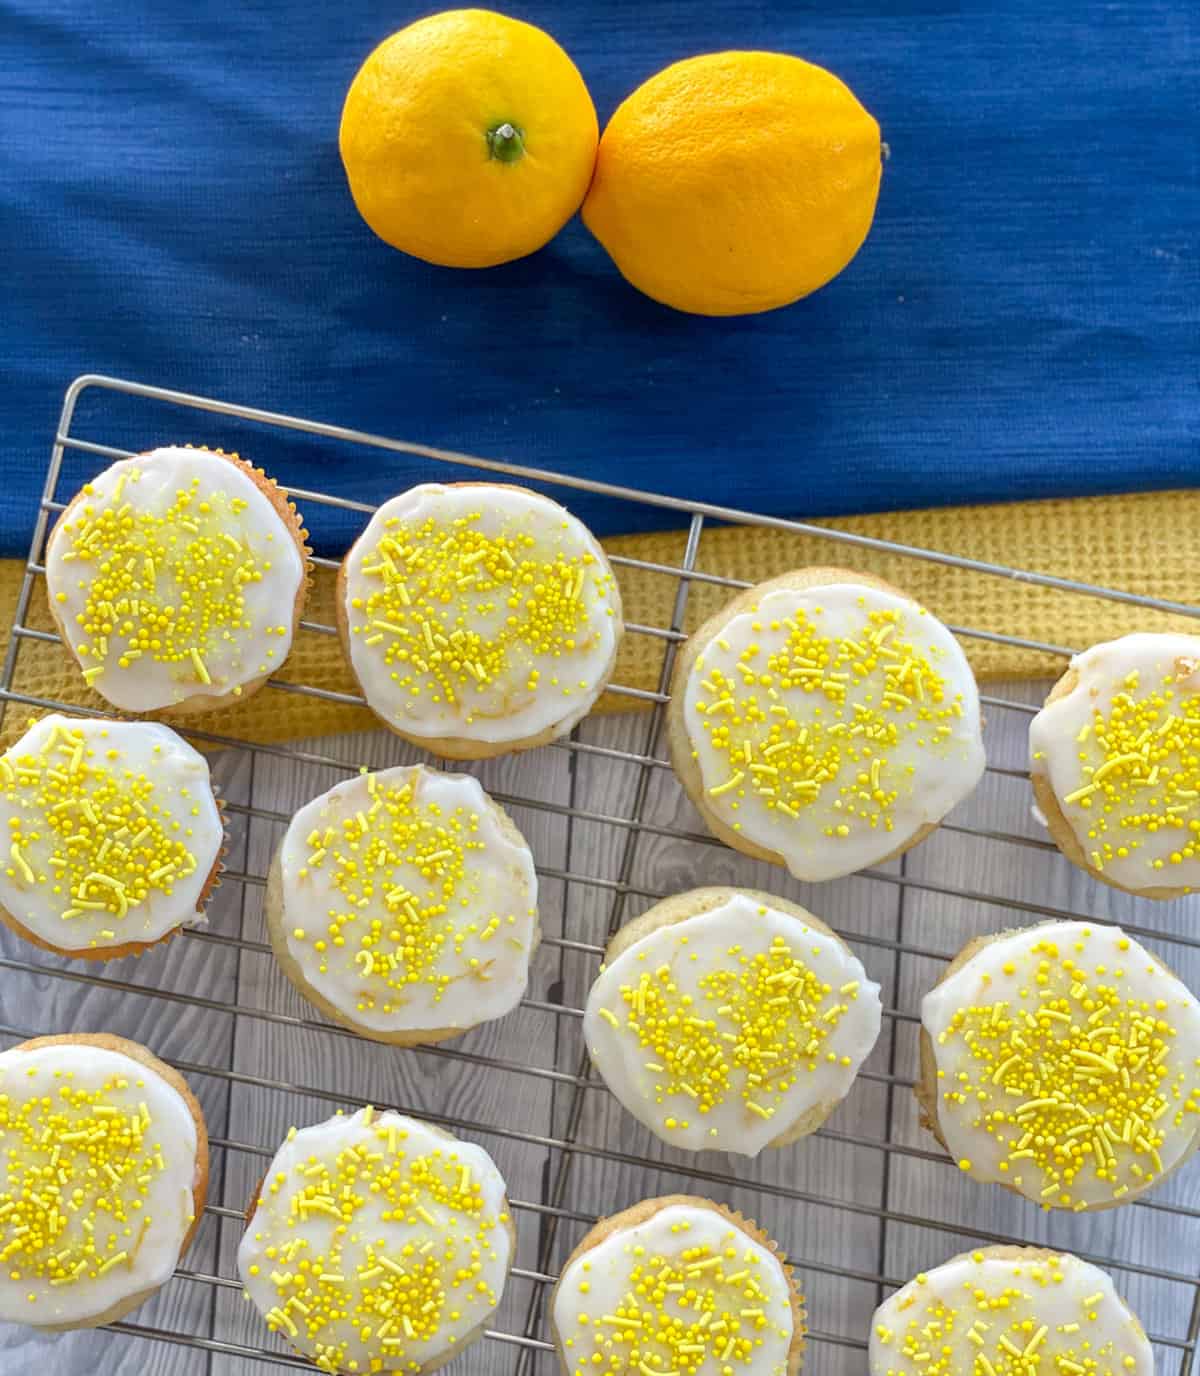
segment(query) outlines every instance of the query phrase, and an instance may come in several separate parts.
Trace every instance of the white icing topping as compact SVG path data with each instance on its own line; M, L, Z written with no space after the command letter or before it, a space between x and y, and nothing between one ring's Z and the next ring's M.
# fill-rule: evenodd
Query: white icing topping
M868 979L861 963L838 940L795 917L739 893L717 908L658 929L639 939L608 965L593 984L585 1013L584 1036L593 1060L616 1097L642 1123L670 1144L692 1150L713 1149L754 1156L819 1104L827 1110L843 1098L878 1036L881 1019L879 987Z
M90 684L121 711L145 712L168 707L190 697L221 697L277 670L287 657L292 639L295 603L305 572L296 538L259 487L236 462L202 450L168 447L116 462L87 485L82 496L55 526L47 547L46 579L56 617Z
M63 950L80 951L157 940L181 924L199 919L201 898L223 846L223 827L205 759L168 727L153 722L116 722L51 714L32 725L0 759L0 810L7 853L0 871L0 904L34 935Z
M1042 925L991 940L923 998L921 1019L937 1058L938 1124L951 1155L978 1180L1003 1183L1043 1206L1074 1208L1128 1201L1152 1186L1191 1152L1200 1133L1200 1001L1119 928L1061 921Z
M158 1075L121 1053L88 1045L65 1044L24 1051L14 1047L0 1056L0 1320L45 1325L71 1325L102 1315L124 1299L161 1286L171 1277L193 1219L197 1132L189 1107L180 1094ZM62 1275L76 1277L56 1285Z
M938 821L976 786L984 767L977 688L964 655L947 629L913 602L860 584L833 584L805 590L778 588L761 596L756 609L734 615L701 650L684 685L684 722L705 792L705 807L749 842L779 854L795 877L811 881L829 880L870 866L906 844L925 825Z
M357 1024L384 1032L468 1027L509 1013L524 995L537 929L537 884L531 852L503 830L499 812L475 778L418 767L395 768L346 780L300 809L289 826L279 853L287 947L309 985Z
M1043 1257L1030 1250L1018 1259L1002 1259L981 1253L960 1256L909 1282L880 1306L872 1323L869 1354L871 1376L1028 1376L1035 1372L1084 1373L1094 1376L1154 1376L1153 1350L1106 1273L1068 1253Z
M685 1364L688 1376L726 1376L730 1372L760 1376L784 1376L794 1325L789 1285L781 1263L770 1250L711 1208L676 1204L665 1207L645 1222L617 1229L565 1267L553 1299L553 1321L569 1376L624 1376L628 1372L668 1373Z
M587 529L555 502L530 491L489 484L423 484L388 501L376 513L346 559L346 606L352 666L369 704L388 723L407 735L423 739L454 738L493 743L524 740L552 728L561 736L586 714L604 687L621 631L620 596L600 547Z
M261 1197L238 1249L238 1269L248 1293L272 1329L327 1371L413 1371L443 1354L484 1322L498 1304L511 1261L512 1245L503 1180L487 1152L398 1113L365 1110L290 1133L262 1181Z
M1091 648L1071 661L1079 681L1071 692L1040 710L1030 726L1031 770L1047 780L1078 843L1095 868L1114 883L1133 890L1200 886L1200 637L1176 634L1136 634Z

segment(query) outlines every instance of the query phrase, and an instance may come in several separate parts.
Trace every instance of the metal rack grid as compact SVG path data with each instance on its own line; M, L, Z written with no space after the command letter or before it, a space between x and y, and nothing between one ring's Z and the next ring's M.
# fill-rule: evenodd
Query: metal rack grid
M1171 1186L1111 1216L1136 1222L1081 1235L1078 1220L1044 1216L1012 1199L997 1217L991 1192L972 1184L966 1210L908 1207L918 1171L949 1201L960 1181L934 1143L906 1129L916 1001L904 988L953 954L954 944L916 935L917 924L944 935L938 916L947 905L990 913L993 924L1108 915L1094 886L1077 875L1071 902L1046 901L996 883L948 882L929 864L902 862L868 872L857 881L892 902L890 930L838 928L885 977L885 1035L859 1082L879 1099L882 1133L843 1131L836 1118L796 1153L823 1149L875 1162L872 1188L859 1193L856 1183L836 1194L775 1178L777 1171L648 1148L633 1130L614 1143L596 1125L595 1102L608 1094L589 1068L578 1030L581 999L609 932L664 892L642 874L646 846L684 844L700 855L731 854L678 815L677 789L662 750L663 707L692 584L747 585L703 570L697 560L708 521L763 526L1000 579L1020 580L1074 595L1135 604L1146 613L1200 617L1196 607L797 522L681 500L470 456L117 379L85 375L67 390L0 681L0 706L88 711L28 694L16 686L20 651L28 641L57 639L29 621L48 527L77 484L64 484L64 464L74 455L95 466L132 452L73 432L78 400L88 390L225 418L262 431L254 456L270 468L269 436L285 430L341 445L391 451L508 478L582 491L677 513L687 530L678 566L614 557L615 565L675 580L673 613L667 626L627 625L627 631L662 642L662 666L656 691L616 684L612 690L649 708L628 724L617 746L590 740L585 726L548 749L566 754L569 767L622 772L627 807L581 805L573 784L566 798L488 787L505 806L559 818L565 828L565 864L538 868L569 910L572 895L585 895L593 920L580 934L547 931L542 951L579 971L523 1005L553 1028L553 1065L458 1044L401 1052L478 1075L491 1072L539 1082L555 1095L546 1130L394 1102L461 1133L545 1156L539 1189L512 1201L522 1233L537 1243L518 1258L503 1314L509 1321L487 1336L516 1375L552 1370L543 1311L557 1264L593 1219L640 1197L604 1198L602 1176L590 1195L580 1181L588 1167L645 1174L652 1194L681 1190L744 1199L746 1211L805 1221L803 1238L783 1237L810 1297L809 1363L820 1374L862 1370L868 1332L860 1316L912 1273L898 1268L900 1234L920 1236L920 1255L928 1265L967 1246L1014 1241L1072 1247L1156 1302L1150 1327L1161 1370L1200 1376L1200 1191ZM131 1320L112 1325L113 1331L206 1352L210 1370L311 1368L259 1328L236 1338L219 1298L241 1289L228 1258L242 1218L241 1199L228 1194L206 1208L225 1238L212 1270L179 1269L176 1282L212 1292L207 1322L173 1325ZM0 959L8 980L19 974L163 1003L273 1035L346 1039L365 1056L392 1054L310 1014L154 985L56 961L23 948ZM235 1092L302 1096L327 1112L363 1101L339 1088L175 1056L179 1069ZM1126 930L1159 945L1170 962L1200 958L1200 927L1189 933L1187 906L1142 904L1120 912ZM240 931L193 930L173 947L215 943L247 960L270 960L267 943L246 934L246 895L261 892L266 868L247 838L244 867L230 867L222 882L242 891ZM1016 822L956 818L941 828L944 843L1010 848L1013 855L1059 864L1052 845ZM359 761L326 748L254 743L184 729L197 742L249 753L251 763L317 772L355 770ZM609 837L603 873L585 873L572 866L572 835L585 826ZM243 1159L259 1173L278 1141L213 1136L216 1158ZM231 817L279 831L288 814L255 805L253 789L245 802L225 802ZM1017 790L1012 807L1025 808L1022 766L990 761L988 783ZM1066 656L1072 650L978 628L954 627L956 633ZM1036 708L1017 694L982 696L989 714L1025 719ZM368 515L370 505L287 487L302 509L328 504ZM861 1227L872 1233L867 1265L838 1250L838 1239ZM353 704L362 699L310 685L272 679L273 689ZM60 1028L11 1025L0 1023L7 1042ZM305 620L304 634L335 635L331 626ZM825 1287L843 1299L823 1309ZM404 754L394 741L389 763Z

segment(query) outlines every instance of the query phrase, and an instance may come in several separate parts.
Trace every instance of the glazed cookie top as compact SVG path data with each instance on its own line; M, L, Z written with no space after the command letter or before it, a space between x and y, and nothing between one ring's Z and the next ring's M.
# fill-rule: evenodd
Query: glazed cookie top
M564 732L587 712L603 687L621 629L619 592L600 547L585 526L553 501L528 490L488 484L423 484L391 499L377 511L347 559L345 587L350 653L354 671L372 708L401 732L422 738L456 738L489 742L524 739L552 728Z
M1200 637L1175 634L1136 634L1093 647L1071 661L1078 681L1069 693L1041 709L1030 727L1031 770L1048 782L1078 843L1096 870L1123 887L1139 889L1200 886Z
M501 815L475 778L413 766L361 774L338 785L300 809L289 826L279 855L287 948L308 983L356 1023L381 1031L467 1027L509 1012L525 993L536 931L537 883L531 852L502 822Z
M905 844L925 825L938 820L975 787L984 767L978 695L968 663L947 628L910 600L861 584L842 583L806 589L776 588L763 594L754 609L735 614L699 652L683 688L685 727L703 785L705 805L719 820L753 844L779 854L793 874L810 882L835 878L874 864Z
M118 1052L84 1044L62 1044L0 1053L0 1319L42 1325L74 1324L103 1314L123 1299L160 1286L170 1278L193 1220L197 1133L189 1106L174 1088L138 1062Z
M46 554L46 577L56 616L89 684L120 710L147 713L195 696L237 695L243 686L276 670L286 659L292 639L295 602L306 573L297 538L246 468L231 457L196 449L168 447L116 462L86 486L52 531Z
M1188 1155L1200 1130L1200 1004L1184 985L1119 928L1059 921L1012 933L988 942L922 1000L922 1023L932 1043L937 1069L938 1125L951 1155L976 1179L1004 1183L1043 1207L1080 1209L1130 1200L1150 1187Z
M238 1249L238 1268L246 1289L270 1327L327 1372L417 1371L473 1332L497 1306L510 1264L512 1240L503 1179L488 1154L478 1146L458 1141L417 1120L391 1112L376 1115L370 1108L288 1134L263 1180L260 1199Z
M790 1287L781 1262L773 1252L713 1208L674 1203L643 1222L615 1229L565 1266L553 1298L553 1317L569 1376L622 1376L632 1371L695 1376L721 1376L729 1372L784 1376L794 1329Z
M843 1098L878 1036L881 1018L879 987L868 979L861 963L835 938L793 916L740 893L720 906L646 934L605 966L591 989L583 1029L591 1057L615 1095L642 1123L671 1144L693 1150L712 1149L754 1156L818 1105L831 1106Z
M1017 1256L998 1257L984 1252L965 1254L915 1278L886 1301L874 1315L869 1350L870 1376L1027 1376L1032 1372L1087 1373L1091 1376L1154 1376L1152 1347L1105 1272L1069 1254L1056 1255L1015 1248Z
M195 920L224 842L223 826L205 759L168 727L153 722L118 722L50 714L33 724L0 759L0 816L4 820L6 855L0 873L0 905L33 935L60 949L75 951L156 941L182 923Z

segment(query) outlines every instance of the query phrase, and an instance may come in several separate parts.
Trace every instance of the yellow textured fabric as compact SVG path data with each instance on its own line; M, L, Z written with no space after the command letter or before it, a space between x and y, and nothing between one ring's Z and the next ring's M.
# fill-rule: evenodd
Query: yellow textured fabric
M1193 533L1200 523L1200 492L1178 492L907 512L825 521L826 527L1184 603L1198 601ZM798 566L831 565L875 573L899 586L953 626L1011 635L1075 650L1138 629L1200 631L1190 618L944 566L898 554L859 549L816 537L756 528L707 526L695 561L699 573L757 582ZM360 706L269 687L238 707L190 720L196 728L226 736L267 742L372 727L376 719ZM104 708L103 700L85 687L78 668L58 645L23 637L18 652L13 688L32 697ZM357 693L335 635L302 629L281 678L335 693ZM674 575L616 563L628 623L652 627L669 626L679 580ZM980 679L1058 675L1064 665L1061 657L964 636L963 644ZM647 690L657 689L667 639L633 632L623 640L615 682ZM603 543L611 556L678 568L686 544L684 531L613 538ZM692 629L733 595L734 589L696 579L690 585L685 628ZM0 615L4 638L12 622L23 568L21 560L0 561ZM305 620L333 626L333 571L317 569ZM36 629L51 630L42 578L38 578L26 623ZM32 710L17 704L4 714L2 738L7 744L19 733ZM601 711L637 707L637 700L609 694L598 704Z

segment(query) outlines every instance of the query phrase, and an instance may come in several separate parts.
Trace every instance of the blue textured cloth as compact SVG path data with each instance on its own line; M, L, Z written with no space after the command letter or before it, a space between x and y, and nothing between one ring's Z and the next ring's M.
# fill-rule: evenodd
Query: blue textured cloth
M425 10L402 0L243 0L221 5L174 0L0 0L0 369L0 553L24 551L61 391L79 371L110 372L445 446L783 514L814 515L894 507L1193 484L1200 475L1200 299L1197 99L1200 13L1195 0L993 0L827 0L806 4L646 0L515 0L507 9L552 31L583 70L603 121L627 91L664 64L697 51L754 46L792 50L841 74L880 121L890 149L874 231L852 266L826 290L781 313L723 321L675 315L630 289L578 221L536 257L482 274L434 269L387 249L356 216L335 147L342 96L359 62L379 39ZM140 446L173 438L238 445L289 481L376 501L430 472L426 464L247 434L218 421L180 434L181 416L91 400L80 413L80 432ZM318 546L332 551L361 524L354 517L312 512ZM571 505L603 530L633 525L630 510L575 497Z

